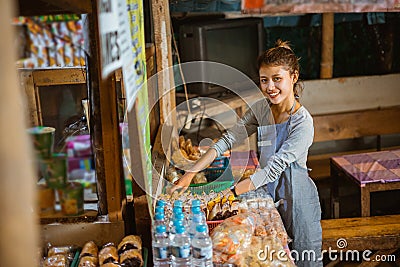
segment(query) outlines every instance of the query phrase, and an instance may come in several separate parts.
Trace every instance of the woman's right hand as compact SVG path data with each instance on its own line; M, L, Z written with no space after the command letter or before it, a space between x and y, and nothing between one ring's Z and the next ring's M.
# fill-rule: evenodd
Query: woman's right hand
M175 186L174 184L170 189L169 187L168 193L172 195L176 190L179 194L180 194L184 193L187 189L191 183L192 180L196 173L194 172L186 172L179 180L175 182Z
M217 155L217 151L213 148L209 149L208 149L206 153L200 158L190 170L186 171L184 175L176 182L175 181L175 185L168 189L167 190L168 194L173 194L174 192L179 190L179 194L181 194L186 191L190 184L193 178L196 174L197 173L207 167L214 160Z

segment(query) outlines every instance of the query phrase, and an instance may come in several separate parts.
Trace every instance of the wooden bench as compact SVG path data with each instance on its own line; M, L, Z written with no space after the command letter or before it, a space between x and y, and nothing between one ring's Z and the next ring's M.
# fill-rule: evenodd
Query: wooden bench
M367 256L372 260L377 255L390 255L400 248L400 215L384 215L386 216L363 217L321 220L323 242L322 249L328 252L334 250L341 251L356 250L360 252L360 258L363 251L369 250L375 253ZM362 264L370 266L376 266L373 264L380 263L371 261L362 263ZM331 266L335 264L338 261L331 263Z

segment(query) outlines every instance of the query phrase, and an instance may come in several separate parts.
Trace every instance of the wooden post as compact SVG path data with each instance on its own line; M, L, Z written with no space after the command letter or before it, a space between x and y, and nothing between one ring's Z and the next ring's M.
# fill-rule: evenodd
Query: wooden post
M2 129L0 133L0 156L1 160L0 169L0 208L1 212L0 219L0 252L1 266L13 266L17 267L38 266L38 257L37 253L38 241L38 229L36 211L35 177L32 162L34 157L31 143L26 130L28 124L24 114L25 104L23 103L15 66L16 57L15 40L11 24L14 9L15 1L0 1L0 21L1 25L0 34L2 39L0 43L1 60L0 65L0 79L2 83L2 95L0 99L0 124Z
M322 16L322 32L321 59L320 78L324 79L333 77L333 57L334 35L334 13L324 13Z
M176 104L175 95L175 89L171 90L168 94L165 94L170 88L174 86L174 80L172 68L167 75L160 75L161 72L172 66L171 31L170 19L169 4L168 0L152 0L152 10L154 26L154 30L157 66L158 80L158 86L160 101L160 125L166 123L166 118L171 115L172 121L172 125L176 125L176 121L175 108Z
M125 198L125 191L123 186L122 157L122 148L119 127L117 97L114 76L110 77L105 80L101 79L100 57L100 45L98 21L97 1L92 1L92 13L88 15L89 23L90 56L88 62L88 73L90 104L91 131L93 140L93 147L98 185L99 197L99 209L101 214L108 214L110 221L118 221L122 220L122 203Z
M26 98L27 106L26 112L28 117L30 118L29 121L31 126L36 126L41 125L41 119L39 115L39 108L37 104L37 97L36 93L37 91L34 84L33 75L33 71L29 70L30 71L24 71L20 72L20 75L21 87L25 89Z

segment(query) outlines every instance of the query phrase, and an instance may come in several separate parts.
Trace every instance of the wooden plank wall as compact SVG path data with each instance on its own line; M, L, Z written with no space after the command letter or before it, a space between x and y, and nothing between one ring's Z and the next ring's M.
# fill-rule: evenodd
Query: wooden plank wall
M397 106L400 104L400 91L399 87L400 81L400 74L389 74L385 75L376 75L356 77L350 77L330 79L304 81L304 91L299 101L309 110L312 115L319 115L364 110Z

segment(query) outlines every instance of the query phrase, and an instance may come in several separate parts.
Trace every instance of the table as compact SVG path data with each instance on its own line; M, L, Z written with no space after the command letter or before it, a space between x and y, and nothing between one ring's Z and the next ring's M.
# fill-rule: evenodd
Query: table
M400 190L400 149L398 150L383 151L346 155L338 156L330 158L331 174L333 181L331 199L333 217L338 218L338 210L334 204L338 197L338 176L345 176L358 185L361 191L361 216L363 217L370 216L370 193L379 191L396 190Z

